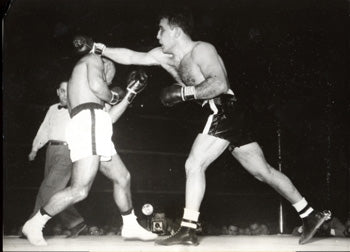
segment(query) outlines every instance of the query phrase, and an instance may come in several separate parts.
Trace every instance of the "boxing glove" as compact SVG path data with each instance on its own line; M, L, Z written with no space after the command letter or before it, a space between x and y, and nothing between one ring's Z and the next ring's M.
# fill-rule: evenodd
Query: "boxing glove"
M182 86L178 84L175 84L170 86L163 89L160 96L161 101L165 106L169 106L169 107L181 102L196 99L195 88L194 86Z
M97 55L102 55L104 50L106 47L104 44L100 43L96 43L89 37L81 35L78 35L74 37L73 41L73 45L76 51L81 54L93 53Z
M111 87L112 97L109 103L111 105L115 105L119 103L125 96L125 91L121 88L117 86L116 86L112 88Z
M130 73L128 77L127 93L126 95L129 103L131 103L137 94L141 92L147 85L148 77L145 71L141 69L137 70L135 70Z

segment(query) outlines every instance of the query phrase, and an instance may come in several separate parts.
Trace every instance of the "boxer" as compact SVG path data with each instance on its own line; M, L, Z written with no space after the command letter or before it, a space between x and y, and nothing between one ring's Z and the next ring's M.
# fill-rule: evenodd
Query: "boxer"
M126 94L124 98L121 92L111 91L109 87L115 74L115 67L111 60L89 52L79 60L74 67L68 85L68 107L71 119L66 129L67 140L73 165L71 184L51 197L47 203L30 219L24 225L22 231L32 245L42 246L47 244L43 237L42 230L46 222L66 208L86 198L88 194L98 169L113 182L113 196L122 216L123 224L121 235L124 239L154 240L157 235L142 228L137 221L133 208L130 187L130 174L116 151L112 139L113 129L112 125L123 113L138 93L144 89L147 83L147 75L141 71L133 71L129 78ZM108 113L104 108L106 103L112 106Z

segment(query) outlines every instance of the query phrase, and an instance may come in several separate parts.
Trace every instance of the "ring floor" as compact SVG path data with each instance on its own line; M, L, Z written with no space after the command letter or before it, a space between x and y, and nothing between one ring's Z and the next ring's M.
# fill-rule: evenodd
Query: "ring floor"
M125 241L119 236L82 236L72 239L68 239L63 236L59 236L45 237L49 246L37 247L32 245L25 239L21 239L16 236L3 236L3 251L104 251L127 252L151 252L160 251L164 252L169 251L184 252L199 251L211 252L242 251L279 251L283 252L296 251L350 251L350 238L340 238L336 237L326 238L313 238L309 243L302 245L298 244L299 237L288 235L268 235L264 236L201 236L199 246L183 246L179 245L173 246L163 246L155 245L154 242L130 241Z

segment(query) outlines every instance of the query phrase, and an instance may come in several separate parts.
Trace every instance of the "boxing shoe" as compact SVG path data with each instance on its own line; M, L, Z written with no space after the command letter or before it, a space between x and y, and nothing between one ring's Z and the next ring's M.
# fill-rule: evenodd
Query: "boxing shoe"
M40 211L37 211L39 212L35 215L25 223L22 229L22 231L23 235L27 237L28 241L32 244L36 246L46 246L47 244L43 236L43 232L42 231L48 219L41 215Z
M126 240L136 240L149 241L154 240L157 238L157 234L151 232L145 229L137 223L137 221L133 222L135 223L128 223L128 225L123 225L121 232L121 236Z
M303 231L301 235L301 237L299 241L299 244L304 244L308 242L314 235L321 226L325 221L331 218L331 212L328 210L323 210L325 211L319 212L313 211L310 215L302 219L303 223Z
M176 233L164 239L156 241L155 243L159 245L167 246L172 245L192 245L196 246L199 244L197 235L196 234L196 230L191 228L181 226L177 231Z

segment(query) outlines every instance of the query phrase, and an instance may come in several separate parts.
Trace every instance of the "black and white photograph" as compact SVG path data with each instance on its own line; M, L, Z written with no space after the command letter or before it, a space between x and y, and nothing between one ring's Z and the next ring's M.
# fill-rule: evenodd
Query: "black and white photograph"
M168 252L309 251L350 251L350 102L349 63L350 0L59 0L5 0L1 2L2 22L2 67L3 251L59 251Z

